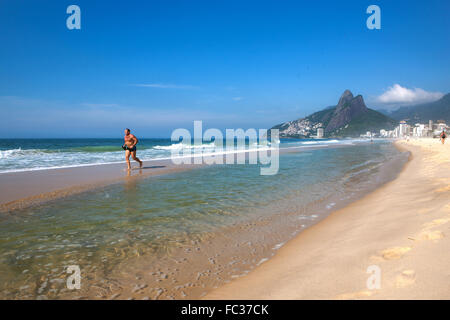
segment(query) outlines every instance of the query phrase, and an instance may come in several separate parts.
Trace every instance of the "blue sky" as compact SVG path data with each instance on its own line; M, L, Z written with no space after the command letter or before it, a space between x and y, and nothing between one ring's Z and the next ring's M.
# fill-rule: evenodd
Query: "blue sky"
M0 110L3 115L0 137L121 137L124 126L132 128L137 135L144 137L169 137L173 129L180 127L192 128L192 120L203 120L204 127L231 128L267 128L284 121L296 119L336 103L344 89L363 95L369 107L390 108L403 104L435 99L450 91L450 26L448 1L197 1L79 1L35 1L1 0L0 5ZM66 26L66 7L76 3L81 9L81 30L68 30ZM376 3L381 9L381 30L369 30L366 26L366 7ZM403 93L409 94L409 100L394 100Z

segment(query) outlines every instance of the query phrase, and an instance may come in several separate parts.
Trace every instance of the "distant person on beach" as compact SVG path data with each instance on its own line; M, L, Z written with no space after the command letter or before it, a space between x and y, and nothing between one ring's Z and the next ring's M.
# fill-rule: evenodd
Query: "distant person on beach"
M126 152L125 156L126 158L127 165L129 171L131 168L130 159L130 155L132 156L133 160L137 161L140 165L141 169L143 164L140 159L136 157L136 151L137 153L136 145L139 141L137 137L130 133L130 129L126 128L125 131L124 141L125 141L124 145L122 147Z
M445 143L446 135L445 131L443 130L441 134L440 133L440 138L443 145Z

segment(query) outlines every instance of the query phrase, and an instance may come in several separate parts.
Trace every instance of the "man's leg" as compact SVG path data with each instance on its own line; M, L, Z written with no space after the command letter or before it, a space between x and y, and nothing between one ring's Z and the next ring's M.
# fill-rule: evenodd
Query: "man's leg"
M126 150L126 154L125 155L128 168L129 171L131 168L129 157L130 157L130 151L128 150Z
M131 152L131 153L133 160L137 161L140 165L141 169L143 164L142 161L138 158L136 156L136 151L135 151Z

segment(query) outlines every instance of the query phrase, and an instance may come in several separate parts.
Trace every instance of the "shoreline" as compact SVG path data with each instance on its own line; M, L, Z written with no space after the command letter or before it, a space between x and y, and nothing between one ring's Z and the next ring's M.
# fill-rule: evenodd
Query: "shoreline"
M450 223L450 207L448 200L450 189L449 159L450 147L434 139L395 141L396 147L410 152L410 158L396 178L358 200L341 209L334 211L327 217L305 230L278 250L275 256L259 266L247 275L209 292L203 299L227 299L397 299L450 299L450 274L448 266L450 259L450 241L447 237ZM370 275L367 271L370 266L379 267L381 278L380 289L369 290L366 283Z
M54 168L35 170L0 173L0 189L4 190L0 195L0 213L5 213L41 204L50 201L118 183L138 179L179 172L201 167L206 164L174 164L170 159L153 160L143 160L143 168L139 169L132 160L132 170L128 173L125 161L118 163L94 164L63 168ZM280 154L284 153L308 151L314 149L326 148L331 145L324 144L319 146L303 146L283 148L278 149ZM352 145L333 145L334 148L348 147ZM247 158L250 153L256 151L249 151L245 152ZM227 154L222 154L225 160Z

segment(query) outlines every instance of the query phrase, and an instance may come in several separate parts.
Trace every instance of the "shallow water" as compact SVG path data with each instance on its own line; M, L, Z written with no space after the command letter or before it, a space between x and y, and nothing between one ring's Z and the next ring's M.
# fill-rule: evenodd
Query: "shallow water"
M391 163L400 163L406 159L390 143L380 141L372 143L357 143L343 147L330 147L280 154L280 172L273 176L261 176L258 165L219 165L199 168L179 173L137 180L71 196L27 209L14 211L0 218L0 297L22 299L49 298L148 298L153 299L198 298L211 289L246 273L269 257L288 240L335 209L391 178L393 174L381 174L391 167ZM68 265L79 265L82 273L82 289L70 291L66 287Z

